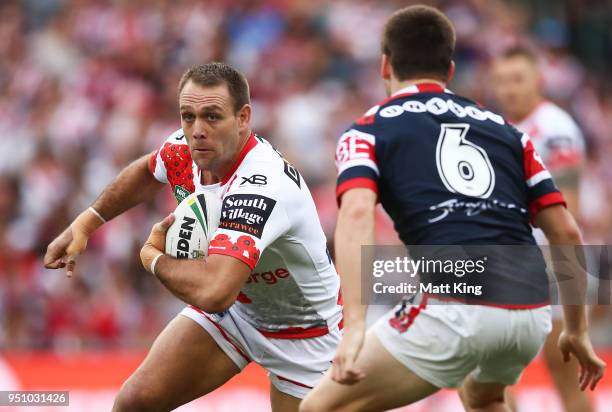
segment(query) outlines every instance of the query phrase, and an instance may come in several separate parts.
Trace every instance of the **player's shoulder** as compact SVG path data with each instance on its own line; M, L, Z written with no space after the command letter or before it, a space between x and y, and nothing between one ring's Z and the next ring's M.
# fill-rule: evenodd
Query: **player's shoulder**
M235 191L259 193L265 193L277 199L286 199L292 192L292 185L299 190L303 185L302 178L297 170L288 161L283 158L282 154L275 149L270 142L260 135L254 135L253 147L245 157L236 171L236 175L235 180L231 186L231 190Z
M176 130L166 137L164 143L177 144L187 144L187 143L184 132L183 131L181 127L180 129Z
M157 153L161 156L162 159L170 160L174 160L175 157L179 157L183 160L187 161L186 166L191 161L191 157L187 141L184 133L182 129L178 129L166 137L163 143Z
M560 134L558 133L573 135L580 134L580 130L577 124L570 114L562 108L554 103L549 101L545 101L541 103L533 114L533 119L541 129L554 134Z

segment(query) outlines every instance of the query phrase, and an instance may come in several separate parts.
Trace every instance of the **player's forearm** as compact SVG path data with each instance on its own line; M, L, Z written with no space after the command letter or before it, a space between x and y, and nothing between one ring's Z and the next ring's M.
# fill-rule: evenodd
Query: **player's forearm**
M366 286L361 283L361 245L374 245L374 219L375 205L361 204L342 206L339 214L335 238L336 267L341 278L341 286L343 299L345 324L348 328L353 324L363 325L365 321L367 305L361 302L361 289Z
M561 225L558 230L547 233L547 237L550 243L554 271L557 277L561 302L563 306L566 330L577 333L586 332L587 322L584 304L586 293L586 280L585 259L580 232L572 218L571 224Z
M109 184L95 201L92 206L106 221L110 220L142 202L152 199L164 185L156 180L148 169L148 160L150 155L145 155L133 162L121 171L117 177Z
M230 296L221 289L219 279L213 272L205 260L190 260L176 259L170 256L162 255L158 260L155 266L155 274L165 287L178 298L187 303L207 312L212 313L220 312L227 309L234 301L237 296Z
M581 168L569 168L569 169L557 172L553 176L556 184L566 200L567 208L577 220L579 211L579 192Z

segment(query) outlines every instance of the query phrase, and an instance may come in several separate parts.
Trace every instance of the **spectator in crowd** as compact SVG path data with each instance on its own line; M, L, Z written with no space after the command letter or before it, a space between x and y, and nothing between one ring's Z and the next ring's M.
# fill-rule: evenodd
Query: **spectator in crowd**
M188 0L50 0L46 2L7 0L0 2L0 140L0 348L51 348L60 349L142 347L150 342L181 304L141 270L137 251L148 233L142 232L176 205L169 191L155 202L116 219L96 234L72 281L42 269L41 257L45 246L109 181L130 160L157 147L163 138L178 127L175 104L175 84L186 67L212 60L224 60L245 72L252 81L253 105L257 107L254 128L277 139L274 143L301 171L315 198L329 239L335 224L334 172L333 155L336 138L369 102L384 98L376 69L384 18L405 1L242 0L233 2ZM544 63L545 90L548 97L572 113L586 134L588 159L584 170L580 221L588 243L600 244L612 241L612 170L605 162L612 157L612 85L606 79L612 64L612 45L606 31L611 22L605 20L605 0L593 0L583 9L574 2L547 2L532 10L499 0L444 0L427 2L441 8L453 20L458 32L456 79L450 88L489 105L493 102L491 91L481 88L492 57L516 40L529 41L538 46ZM397 242L389 225L381 224L378 238L383 243ZM388 222L381 210L379 221Z

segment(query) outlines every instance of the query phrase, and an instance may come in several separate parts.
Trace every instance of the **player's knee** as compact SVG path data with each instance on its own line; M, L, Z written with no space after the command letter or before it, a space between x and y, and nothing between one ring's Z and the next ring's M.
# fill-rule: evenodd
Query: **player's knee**
M156 398L154 391L150 388L128 379L122 386L114 401L113 412L140 412L159 411L160 409L159 399Z

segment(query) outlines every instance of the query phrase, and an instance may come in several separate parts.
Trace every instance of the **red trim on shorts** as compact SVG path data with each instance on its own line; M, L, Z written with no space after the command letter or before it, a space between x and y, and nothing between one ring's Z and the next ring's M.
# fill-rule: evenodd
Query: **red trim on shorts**
M547 306L551 303L548 301L540 303L530 304L502 304L493 302L474 300L463 299L447 296L431 294L427 294L428 298L449 302L455 302L468 305L473 305L491 307L514 310L520 310L533 309Z
M247 362L251 362L247 355L243 353L233 341L228 337L226 333L221 326L211 319L206 313L199 309L191 305L189 305L190 308L196 311L201 314L217 328L225 340L227 340L234 348Z
M236 171L246 156L257 144L257 139L252 131L245 145L242 149L237 159L233 165L229 173L225 175L225 177L221 181L221 186L225 185Z
M262 335L269 338L282 339L305 339L318 337L327 335L330 331L328 327L317 327L309 328L293 327L277 331L272 331L258 330ZM339 330L342 330L344 325L344 320L342 316L337 326Z
M280 380L288 382L301 387L309 389L313 389L313 387L284 377L277 375L275 376Z
M269 338L280 339L305 339L318 337L326 335L329 333L329 329L326 327L303 328L299 327L292 327L278 331L272 331L258 330L262 335Z
M424 295L422 300L419 306L411 306L407 314L403 314L401 317L396 316L388 320L391 327L397 330L401 333L406 332L413 323L417 316L426 308L429 295Z

